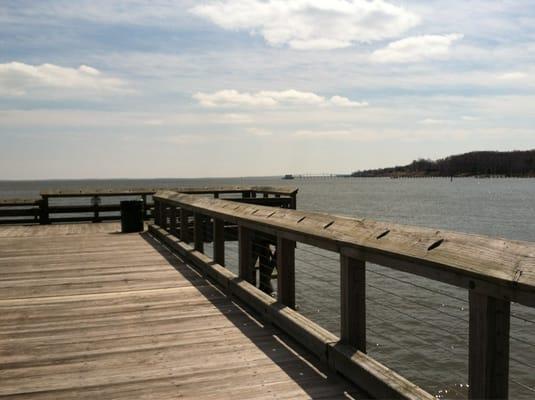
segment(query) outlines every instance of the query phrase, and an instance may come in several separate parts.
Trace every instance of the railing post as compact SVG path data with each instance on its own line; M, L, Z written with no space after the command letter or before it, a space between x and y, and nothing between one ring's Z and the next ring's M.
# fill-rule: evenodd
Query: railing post
M285 305L295 309L295 242L284 238L279 235L277 237L277 277L278 281L277 294L279 302Z
M273 291L273 288L271 283L273 270L275 266L272 259L273 255L271 252L269 240L262 239L255 241L255 252L257 253L259 266L259 289L268 294L271 295Z
M291 203L290 208L295 210L296 208L297 210L297 198L296 193L293 193L290 195L291 199Z
M167 228L167 224L168 212L167 214L168 207L166 203L160 202L159 214L160 216L160 225L165 231Z
M176 236L177 234L177 211L176 206L170 206L169 213L170 217L169 230L172 235Z
M189 218L190 212L187 210L181 207L180 212L180 240L186 243L190 243L191 241L191 237L189 229Z
M39 204L40 210L40 214L39 221L40 219L40 224L44 225L45 224L50 224L49 213L49 200L47 196L42 196L42 198Z
M366 317L365 284L365 261L360 260L343 255L340 256L341 272L340 276L341 278L341 341L354 347L362 352L366 352Z
M239 253L239 277L253 284L255 280L254 271L252 264L253 260L253 240L252 236L253 232L247 228L240 226L238 227Z
M225 265L225 240L224 221L216 218L213 218L213 258L215 262L223 266Z
M93 221L94 223L99 222L101 222L99 212L99 207L101 200L99 196L93 196L92 201L94 217L93 215Z
M161 227L161 223L160 206L160 201L156 199L153 199L154 208L153 213L154 221L155 225L157 225Z
M202 214L195 212L194 215L194 247L196 251L203 252L204 250L204 231L203 222L204 218Z
M144 219L147 220L148 218L148 209L147 200L147 196L148 195L144 194L140 197L142 197L143 207L143 211Z
M469 399L508 399L509 351L510 307L510 302L475 292L470 289L469 294L469 395Z

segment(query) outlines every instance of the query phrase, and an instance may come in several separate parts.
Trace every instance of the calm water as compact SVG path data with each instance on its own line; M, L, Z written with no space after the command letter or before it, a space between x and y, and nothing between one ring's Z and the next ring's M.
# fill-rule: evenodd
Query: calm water
M299 187L298 208L369 218L400 223L461 231L535 242L535 179L457 179L451 182L447 179L335 179L319 178L284 181L277 178L242 178L236 179L167 180L51 181L29 182L0 182L0 197L33 197L42 189L162 187L223 185L232 184L288 185ZM382 362L441 398L461 398L466 396L467 370L468 311L466 291L374 265L368 265L367 272L368 353ZM301 312L334 332L338 333L339 315L339 269L337 255L299 244L296 254L297 306ZM513 305L511 325L511 399L535 399L535 312L529 308ZM229 268L237 269L235 243L229 243L227 254Z

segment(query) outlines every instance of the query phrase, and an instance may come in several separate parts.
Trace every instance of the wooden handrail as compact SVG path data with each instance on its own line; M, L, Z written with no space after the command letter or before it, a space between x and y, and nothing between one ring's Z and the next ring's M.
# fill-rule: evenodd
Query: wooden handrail
M91 205L50 205L50 199L91 197L89 198L140 196L144 202L145 218L149 217L148 211L153 206L147 202L147 198L155 194L159 189L136 188L137 189L89 189L67 190L50 190L42 191L40 199L0 199L0 223L35 223L48 224L52 222L65 222L88 221L99 222L103 220L118 219L119 215L112 215L102 216L101 213L121 211L119 203L111 204L99 204L98 200ZM211 194L215 197L226 194L241 194L241 198L233 197L234 201L262 204L277 207L296 208L296 197L298 189L291 187L250 186L222 186L220 187L183 187L175 190L184 193L201 195ZM83 213L92 213L93 217L71 215L67 217L58 217L52 218L50 214L80 214ZM33 219L23 218L31 215Z
M8 198L2 198L4 199L0 199L0 207L9 207L28 206L37 205L39 201L39 199L28 199Z
M181 187L173 188L173 191L190 194L225 194L251 192L264 194L283 195L291 196L297 193L298 189L294 187L249 186L242 186L201 187ZM53 197L82 197L105 196L121 196L144 195L151 195L159 191L166 190L161 188L143 188L139 189L127 189L123 190L111 189L90 189L68 190L51 190L41 191L40 195L43 197L55 198Z
M159 221L167 221L169 210L179 208L181 216L191 212L195 217L194 236L201 235L201 224L197 222L204 216L238 225L239 234L240 278L254 284L254 279L251 275L251 245L256 231L277 237L278 302L293 308L295 295L294 250L296 241L339 253L341 260L341 343L352 347L357 351L365 352L366 323L365 312L365 264L370 262L450 284L469 290L470 315L469 326L469 398L508 398L510 302L517 302L531 307L535 307L535 243L492 238L483 236L346 217L322 213L273 208L254 204L244 204L163 190L152 196L163 212ZM336 356L347 362L345 352L337 352ZM202 253L202 248L196 240L195 251ZM183 228L184 235L190 234Z
M242 204L167 191L157 193L153 199L170 204L272 234L279 234L289 239L313 245L321 248L450 284L530 306L535 306L535 243L492 238L483 236L346 217L322 213L283 209L254 205Z

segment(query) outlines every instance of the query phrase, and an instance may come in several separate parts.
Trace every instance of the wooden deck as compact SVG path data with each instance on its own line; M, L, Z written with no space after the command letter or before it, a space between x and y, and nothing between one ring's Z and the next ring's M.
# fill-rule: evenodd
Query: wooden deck
M0 397L51 399L165 399L188 398L220 399L265 398L363 398L352 385L322 368L279 331L259 323L217 289L152 239L148 234L117 234L117 223L0 227Z

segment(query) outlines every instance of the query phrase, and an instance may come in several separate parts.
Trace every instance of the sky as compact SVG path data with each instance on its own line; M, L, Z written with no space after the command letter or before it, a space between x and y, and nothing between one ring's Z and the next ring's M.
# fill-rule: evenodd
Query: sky
M0 179L114 178L264 176L292 173L347 173L358 170L406 164L417 158L438 158L473 150L535 149L535 1L435 0L208 0L204 1L138 0L0 0Z

